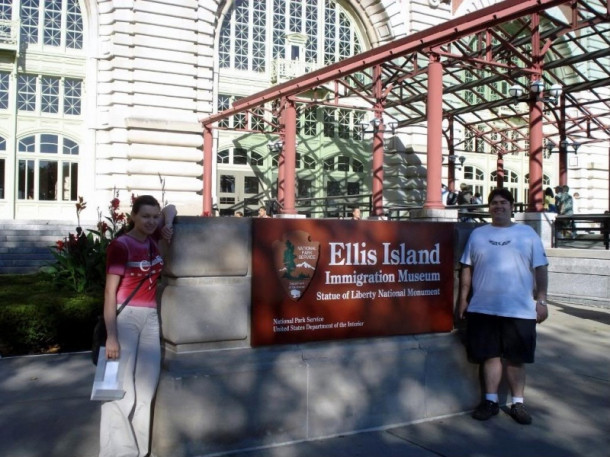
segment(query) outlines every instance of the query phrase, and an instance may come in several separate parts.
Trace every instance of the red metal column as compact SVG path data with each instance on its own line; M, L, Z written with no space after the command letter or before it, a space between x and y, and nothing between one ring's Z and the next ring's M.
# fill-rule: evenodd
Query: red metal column
M454 160L449 159L448 166L448 182L447 186L450 192L455 192L455 160L457 160L457 157L455 153L454 138L454 120L452 115L449 119L449 125L448 152L450 159L452 156Z
M542 212L544 208L542 177L543 147L543 115L544 103L537 94L535 98L530 100L529 127L529 198L527 211L532 212ZM540 16L536 13L531 15L531 28L532 34L531 38L533 67L539 74L532 77L532 82L541 78L542 72L542 61L540 37Z
M213 137L212 128L208 125L203 125L203 187L202 191L203 199L203 211L202 216L212 216L212 190L213 182L212 184L213 150Z
M559 164L558 162L559 170L559 186L567 185L568 155L567 147L564 146L567 140L566 133L566 124L565 101L565 97L563 93L560 99L560 119L558 128L559 132Z
M284 123L285 127L284 150L284 178L285 184L284 191L283 214L296 214L295 204L296 186L296 124L297 120L296 111L296 107L294 101L287 99L284 102Z
M383 194L384 172L383 168L384 162L384 146L383 142L385 126L383 123L383 114L384 106L382 98L382 90L381 67L378 65L373 68L374 85L374 93L376 101L375 106L375 118L379 119L379 127L373 132L372 181L372 215L375 217L383 217Z
M496 181L496 185L499 189L504 187L504 182L505 172L504 167L503 154L499 153L497 155Z
M278 154L278 165L277 188L277 199L281 207L284 207L285 174L285 136L284 99L280 99L280 106L278 116L279 128L280 130L279 135L279 139L282 143L282 147Z
M442 100L443 92L442 75L443 71L442 66L437 55L432 54L429 58L428 73L427 121L427 186L426 201L424 205L424 209L438 209L443 208L441 193L442 159Z
M530 103L530 118L529 133L530 137L529 152L529 194L528 211L533 212L543 212L543 206L542 166L543 154L543 101L533 100Z
M284 190L285 186L285 148L284 145L278 154L278 165L277 188L277 199L281 208L284 206L285 194Z

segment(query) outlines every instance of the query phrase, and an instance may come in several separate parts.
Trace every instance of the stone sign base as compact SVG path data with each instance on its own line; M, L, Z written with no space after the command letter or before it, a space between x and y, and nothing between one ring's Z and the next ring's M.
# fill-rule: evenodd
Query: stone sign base
M459 413L473 408L479 401L477 366L467 362L458 333L410 336L267 348L219 350L169 356L161 377L154 414L153 450L156 457L176 457L199 456L296 441L307 440L402 424Z

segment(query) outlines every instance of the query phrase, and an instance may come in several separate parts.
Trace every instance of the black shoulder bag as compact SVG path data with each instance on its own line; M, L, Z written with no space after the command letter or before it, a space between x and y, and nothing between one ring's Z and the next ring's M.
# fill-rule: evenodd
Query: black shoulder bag
M91 355L93 364L97 365L99 356L100 348L105 345L107 337L107 332L103 313L97 317L97 321L93 330L92 347L92 351ZM117 310L117 317L133 297L145 281L150 278L152 270L152 246L149 239L149 249L150 265L149 272L139 283Z

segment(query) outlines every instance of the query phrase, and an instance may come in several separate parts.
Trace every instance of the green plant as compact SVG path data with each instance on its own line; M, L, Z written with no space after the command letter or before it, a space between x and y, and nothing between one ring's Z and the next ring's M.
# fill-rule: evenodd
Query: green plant
M110 215L105 217L106 221L102 220L102 213L98 210L98 219L97 230L89 230L86 235L80 225L80 213L86 206L83 197L79 197L76 207L77 219L79 224L76 228L76 234L71 233L62 240L58 240L51 250L56 262L43 270L52 276L55 285L69 288L75 291L80 292L103 289L105 282L105 267L107 246L121 231L127 224L129 215L119 210L120 202L117 191L108 208ZM132 203L134 198L132 193Z
M62 351L90 350L92 329L95 321L103 306L103 294L98 292L93 293L78 293L71 290L63 290L59 293L48 275L41 273L33 275L0 275L0 352L1 356L44 353Z

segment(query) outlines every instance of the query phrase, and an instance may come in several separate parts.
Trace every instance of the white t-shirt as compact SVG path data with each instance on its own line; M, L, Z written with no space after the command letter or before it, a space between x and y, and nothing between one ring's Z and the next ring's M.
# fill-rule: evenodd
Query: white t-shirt
M530 226L514 223L511 227L496 227L488 225L477 228L471 233L460 262L472 267L472 284L473 294L467 311L502 316L529 319L536 319L535 301L533 295L535 282L534 268L549 264L540 238Z

